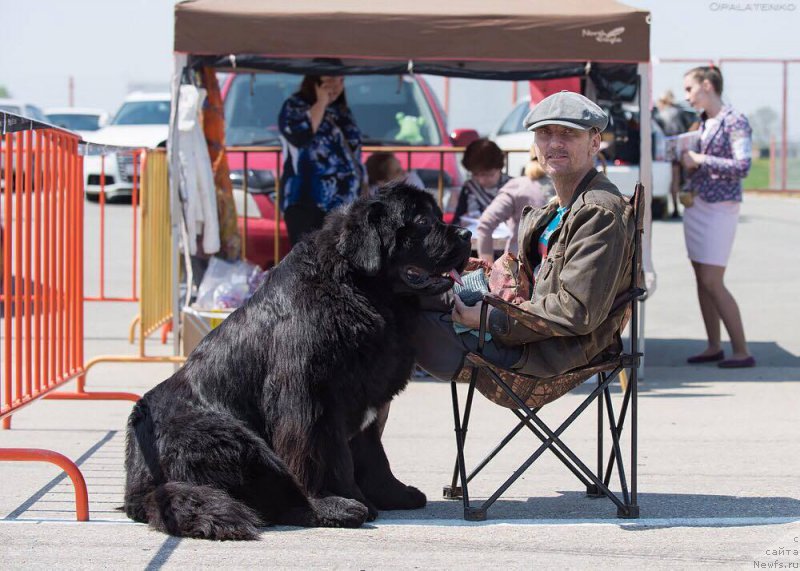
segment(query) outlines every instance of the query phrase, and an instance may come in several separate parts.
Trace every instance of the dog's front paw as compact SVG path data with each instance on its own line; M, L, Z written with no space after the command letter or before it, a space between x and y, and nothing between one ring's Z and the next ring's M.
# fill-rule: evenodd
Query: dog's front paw
M317 525L323 527L337 527L356 528L361 526L370 517L370 511L364 504L359 501L338 496L327 496L329 497L311 499L313 509L316 515Z
M366 499L365 499L363 503L367 508L369 513L367 519L368 522L371 522L378 518L379 512L378 508L376 507L374 503Z
M402 496L404 505L399 509L419 509L425 507L427 500L425 494L415 487L411 486L405 486L405 492Z
M427 500L425 494L413 486L408 486L396 481L397 485L389 489L384 489L380 495L370 496L378 508L382 510L406 510L423 508L426 504Z

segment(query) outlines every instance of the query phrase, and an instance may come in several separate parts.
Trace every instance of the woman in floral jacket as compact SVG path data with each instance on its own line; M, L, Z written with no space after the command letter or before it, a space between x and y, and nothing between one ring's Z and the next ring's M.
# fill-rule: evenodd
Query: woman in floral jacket
M748 173L751 163L751 129L746 117L721 101L723 81L721 73L717 67L699 67L691 70L684 76L685 99L695 108L702 111L700 152L688 151L682 157L683 166L691 173L687 184L693 196L690 207L684 211L684 231L688 254L695 272L699 301L708 339L708 345L705 351L688 359L689 363L717 362L721 368L753 367L756 360L749 354L738 304L725 286L723 280L734 238L742 199L742 180ZM720 320L724 323L732 344L733 355L725 360L720 337Z
M361 133L347 104L343 77L306 75L299 90L283 103L278 120L285 160L282 178L282 207L291 244L296 244L303 235L321 227L325 216L330 210L353 201L364 187L364 171L361 162Z

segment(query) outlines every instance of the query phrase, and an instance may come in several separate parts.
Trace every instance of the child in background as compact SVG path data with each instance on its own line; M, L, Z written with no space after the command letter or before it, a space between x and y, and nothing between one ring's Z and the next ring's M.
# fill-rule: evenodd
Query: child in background
M424 185L418 175L413 171L406 173L403 169L398 159L392 153L386 152L374 152L365 162L367 172L370 195L374 196L382 186L395 182L401 182L420 189L424 189Z
M470 178L463 184L454 216L453 224L459 224L463 215L477 220L497 195L500 188L506 184L510 179L508 175L502 172L505 162L505 157L501 149L493 142L485 138L481 138L474 141L467 146L461 164L470 172Z
M533 150L530 160L526 166L524 175L512 179L501 188L494 199L481 215L477 227L477 251L480 258L490 264L494 263L494 252L492 235L495 230L502 222L506 222L510 232L510 236L506 243L505 252L510 252L516 255L518 251L517 231L523 208L529 205L536 207L543 206L555 193L552 183L539 163Z

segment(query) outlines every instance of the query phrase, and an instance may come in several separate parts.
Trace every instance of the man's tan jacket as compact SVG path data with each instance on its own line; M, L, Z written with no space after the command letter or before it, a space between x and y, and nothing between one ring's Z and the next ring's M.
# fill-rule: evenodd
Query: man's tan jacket
M618 332L624 318L624 309L608 315L615 299L630 288L633 240L635 225L632 207L605 175L597 172L583 192L578 189L560 224L550 237L547 257L541 261L537 249L539 237L555 214L559 204L554 201L540 208L525 207L519 227L519 251L523 271L530 273L542 261L536 278L532 300L518 306L533 317L526 326L493 308L489 315L489 328L495 340L510 346L524 345L523 357L513 366L522 373L539 377L550 377L601 359L606 351L618 350Z

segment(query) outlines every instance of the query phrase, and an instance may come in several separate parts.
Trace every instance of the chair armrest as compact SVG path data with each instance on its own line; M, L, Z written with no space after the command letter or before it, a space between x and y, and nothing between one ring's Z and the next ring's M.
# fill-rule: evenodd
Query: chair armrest
M521 323L524 326L535 332L535 326L529 324L534 317L517 306L491 294L485 294L482 302L479 337L477 352L482 355L483 348L488 327L488 310L490 306L495 308Z
M531 319L532 316L518 306L510 303L498 297L490 295L485 295L483 299L484 303L496 308L511 317L519 321L525 325L527 321Z
M633 287L622 293L615 299L609 312L609 315L613 315L633 300L638 299L643 296L646 292L645 288Z
M482 355L485 339L485 335L488 329L488 310L490 306L504 313L532 331L537 331L534 321L536 318L519 307L491 294L484 295L481 313L479 337L477 352ZM627 290L618 296L614 301L608 315L610 316L615 314L622 309L633 300L641 297L647 291L643 288L635 287Z

